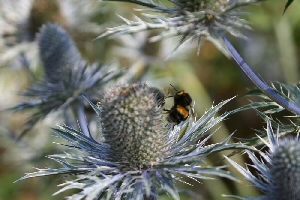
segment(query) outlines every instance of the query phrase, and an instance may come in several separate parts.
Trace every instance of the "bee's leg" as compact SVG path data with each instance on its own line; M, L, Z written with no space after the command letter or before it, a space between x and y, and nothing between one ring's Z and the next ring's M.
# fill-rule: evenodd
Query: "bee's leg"
M175 97L173 95L169 96L169 92L170 93L168 89L167 95L166 93L165 99L172 97Z

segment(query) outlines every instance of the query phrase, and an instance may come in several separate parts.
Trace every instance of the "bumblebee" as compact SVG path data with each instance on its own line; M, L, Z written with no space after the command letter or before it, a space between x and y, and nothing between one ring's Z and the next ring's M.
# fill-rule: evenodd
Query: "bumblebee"
M185 107L180 106L182 105L175 105L169 110L167 110L168 114L167 121L171 123L174 123L176 125L180 123L181 121L185 121L188 118L189 114L189 110Z
M192 101L192 99L190 95L182 90L181 91L177 91L176 89L172 84L171 86L175 89L176 93L174 96L169 96L165 98L174 97L174 104L170 110L165 109L165 112L166 110L168 114L167 121L176 125L183 121L184 121L188 118L189 114L189 110L187 107L191 105Z

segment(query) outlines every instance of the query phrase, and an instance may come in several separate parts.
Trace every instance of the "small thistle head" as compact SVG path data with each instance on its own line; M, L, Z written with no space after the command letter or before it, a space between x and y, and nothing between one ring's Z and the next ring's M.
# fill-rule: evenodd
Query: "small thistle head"
M66 76L68 69L73 67L78 66L81 60L81 56L76 46L70 36L60 25L56 24L49 23L42 27L38 38L38 42L40 57L42 61L45 72L46 77L50 82L54 83L61 82Z
M198 49L199 51L203 40L203 39L211 42L225 54L225 55L230 56L227 48L224 42L223 36L228 33L236 37L240 37L247 38L238 30L241 28L250 28L245 20L241 18L241 7L261 1L262 0L241 0L237 1L233 0L176 0L170 1L173 5L169 7L149 0L142 0L132 1L126 0L124 1L138 4L149 8L146 9L138 9L143 12L143 18L136 17L135 22L121 17L126 24L116 27L111 28L99 36L98 38L106 36L116 36L129 33L134 33L147 30L156 29L163 30L162 33L151 38L150 41L157 41L167 37L176 36L182 37L177 47L192 40L199 40Z
M158 89L149 87L149 86L143 83L135 83L131 85L124 84L114 87L107 91L105 93L99 106L101 113L101 125L105 141L110 147L114 162L118 162L129 165L135 168L140 168L148 166L155 162L159 161L166 154L166 148L165 144L167 143L166 131L167 131L160 101L162 92Z
M256 174L252 173L248 168L249 167L244 168L239 165L233 161L231 159L227 158L230 163L246 177L246 179L253 183L254 185L262 191L264 195L256 198L252 197L242 197L232 196L240 199L251 200L280 200L285 199L294 200L299 199L300 195L300 190L299 186L300 182L300 147L299 138L278 138L279 132L281 130L277 129L276 135L273 131L270 120L267 120L268 126L266 131L268 136L268 141L261 138L264 144L269 147L269 151L265 154L263 151L259 151L260 156L264 159L259 159L255 154L249 151L247 152L254 165L251 165L257 170Z
M278 141L278 144L274 150L270 154L270 161L269 166L271 182L271 186L272 190L266 196L270 199L278 200L283 198L288 199L298 199L300 196L300 187L299 189L300 181L300 143L298 139L292 138L283 138Z
M27 110L36 110L34 112L28 121L22 135L40 120L46 117L49 113L61 109L65 109L71 106L75 106L83 105L83 101L82 96L94 100L100 97L102 87L111 81L123 75L123 70L117 70L118 66L114 64L104 65L96 63L89 65L82 58L75 44L69 35L60 25L49 23L42 27L41 31L38 38L39 52L45 72L45 78L38 81L33 84L26 90L22 94L23 96L32 98L29 101L20 103L11 109L16 111Z
M200 51L200 41L203 39L210 41L226 55L229 56L227 48L224 44L223 37L226 32L236 37L245 37L238 29L242 27L245 28L250 28L245 20L240 17L241 13L240 7L244 5L250 4L256 1L250 1L244 0L240 1L226 0L191 0L193 1L185 0L177 0L173 1L175 7L173 12L174 14L173 19L175 26L180 28L183 31L182 36L182 43L190 39L199 39L199 44L198 48Z

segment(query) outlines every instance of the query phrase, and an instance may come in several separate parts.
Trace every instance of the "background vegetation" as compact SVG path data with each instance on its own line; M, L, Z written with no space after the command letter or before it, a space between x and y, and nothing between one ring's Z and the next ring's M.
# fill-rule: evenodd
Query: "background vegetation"
M253 85L238 68L235 62L227 58L209 42L205 42L198 57L196 45L191 43L183 47L167 60L165 59L172 51L178 42L178 38L174 38L155 43L146 42L153 32L136 34L113 39L102 38L97 40L93 39L120 20L114 13L131 18L130 14L136 6L126 3L118 3L89 1L85 3L94 5L94 10L84 10L81 3L75 0L71 3L73 7L63 7L55 1L38 0L27 2L32 3L32 9L26 16L32 25L26 28L26 40L24 32L11 31L11 27L5 25L4 21L11 25L15 24L15 28L20 30L21 19L16 23L12 21L6 21L4 10L0 8L0 25L4 24L0 31L0 109L3 110L16 105L23 98L17 93L28 87L33 80L32 77L43 77L44 72L38 59L28 43L33 42L34 36L41 25L49 21L56 21L67 29L76 43L85 59L91 62L102 62L107 63L117 60L121 66L131 66L137 80L146 81L149 85L172 91L170 84L189 93L195 102L195 112L199 117L212 105L237 95L238 97L225 106L224 110L231 110L248 104L249 100L244 96ZM267 83L275 80L290 84L298 83L299 79L300 25L300 3L295 1L283 16L283 9L286 2L281 0L273 0L254 5L247 8L247 19L254 30L241 30L250 39L244 40L230 37L231 41L255 72L261 76ZM24 173L33 171L32 167L53 167L54 163L44 157L59 151L64 148L52 143L55 139L49 127L54 127L52 123L61 122L60 117L63 113L55 113L39 123L19 141L15 141L30 113L24 112L14 114L8 110L0 112L0 199L32 200L37 199L63 199L64 195L50 196L58 189L56 185L62 181L51 177L41 179L37 178L15 183ZM260 130L267 126L254 110L239 112L224 121L219 131L212 137L211 142L221 141L234 131L237 138L249 138L256 133L255 129ZM195 186L182 185L181 187L189 187L205 199L223 199L219 194L254 195L260 193L247 182L243 180L243 184L239 184L220 179L216 181L204 181L200 183L190 183ZM21 53L34 63L28 66L30 70L16 62L16 57L10 56L20 49ZM19 5L9 10L16 18L23 13L23 6ZM221 155L210 159L211 164L225 163ZM245 159L240 155L236 155L232 158L243 165ZM65 13L72 13L67 17L61 14L62 9L71 9ZM91 23L89 27L85 26L86 21ZM68 17L75 17L72 22ZM18 45L19 49L11 49ZM20 45L28 45L25 49ZM185 199L193 199L189 195ZM95 129L97 124L91 124ZM173 103L166 101L169 106ZM231 169L238 177L238 173ZM83 8L76 10L77 6Z

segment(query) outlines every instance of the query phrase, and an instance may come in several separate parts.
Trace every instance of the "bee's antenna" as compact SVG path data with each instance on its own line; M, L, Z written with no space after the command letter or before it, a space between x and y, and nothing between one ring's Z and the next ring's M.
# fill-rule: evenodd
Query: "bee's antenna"
M170 84L175 90L177 93L177 89L171 84Z

